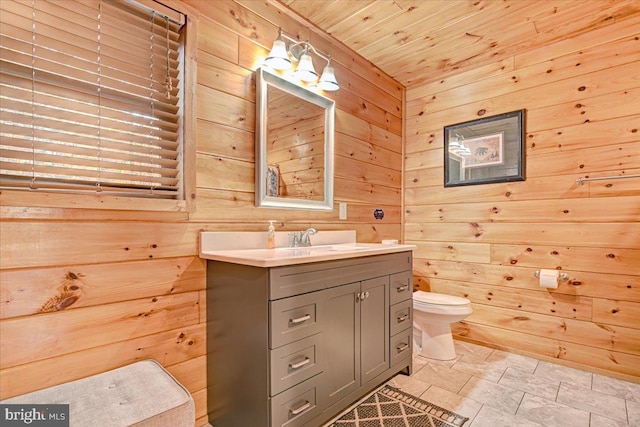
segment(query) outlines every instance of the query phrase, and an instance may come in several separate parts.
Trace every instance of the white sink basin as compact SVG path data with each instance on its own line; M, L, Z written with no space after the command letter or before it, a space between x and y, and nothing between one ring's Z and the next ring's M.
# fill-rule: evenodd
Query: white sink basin
M259 267L275 267L377 255L387 254L415 250L415 245L364 243L357 243L355 230L341 230L337 231L323 231L313 236L314 246L293 248L284 246L290 244L291 240L288 232L276 232L276 249L265 249L266 233L262 232L201 232L200 258L210 260L228 262Z
M334 251L352 251L370 249L372 248L369 246L364 246L349 244L344 244L340 245L334 245L330 246L329 250Z
M353 244L337 244L335 245L323 245L303 247L287 247L277 248L276 250L284 251L303 252L333 251L352 251L370 249L372 247Z

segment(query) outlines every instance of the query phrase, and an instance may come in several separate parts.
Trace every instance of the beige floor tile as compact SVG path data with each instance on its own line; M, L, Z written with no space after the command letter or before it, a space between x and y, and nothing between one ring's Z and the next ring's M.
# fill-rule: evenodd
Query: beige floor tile
M502 361L491 362L476 358L476 357L469 354L464 354L451 368L455 370L470 374L476 377L485 379L494 382L498 382L505 372L507 365Z
M592 390L622 398L628 400L633 400L640 403L640 384L637 384L609 377L597 374L593 374L593 381Z
M541 397L554 401L556 399L560 384L560 381L550 381L550 380L538 377L530 373L514 368L508 368L498 383L504 385Z
M486 405L484 405L469 427L552 427L547 424L540 424L520 417L515 415L506 413Z
M517 415L530 420L549 426L576 427L589 427L590 419L590 413L540 397L526 393L517 411Z
M626 404L628 416L628 421L629 425L634 426L640 426L640 403L634 401L626 400Z
M630 425L627 423L622 421L614 420L592 413L591 416L590 427L627 427Z
M430 384L425 383L414 378L402 374L396 376L386 383L391 386L399 389L414 396L418 397L424 393L430 386Z
M499 350L494 350L491 354L486 360L489 362L504 362L507 366L531 373L534 372L538 364L539 360L529 357Z
M455 393L459 391L471 377L471 375L458 371L453 370L446 364L435 362L431 362L425 366L414 374L413 378L428 384L438 386L444 389Z
M478 413L483 405L482 403L465 397L436 386L432 386L419 397L443 408L452 411L469 419L468 423L470 424Z
M556 401L563 404L588 412L595 413L614 420L627 421L627 413L625 400L614 396L612 396L585 388L575 386L571 384L561 383Z
M569 383L578 386L590 389L592 382L592 374L588 372L564 366L543 361L540 361L534 373L534 375L554 382L558 380L565 383Z
M491 348L479 345L464 341L454 340L454 346L457 356L459 356L467 354L475 357L479 359L486 360L491 354L494 350Z
M459 393L459 394L493 407L503 412L511 414L515 414L524 395L524 392L483 379L472 377L465 385Z

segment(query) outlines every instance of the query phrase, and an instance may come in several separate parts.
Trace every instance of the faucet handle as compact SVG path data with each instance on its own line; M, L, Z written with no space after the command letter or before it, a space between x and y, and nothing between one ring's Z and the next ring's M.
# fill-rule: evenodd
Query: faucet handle
M317 232L317 230L313 228L308 228L308 229L302 232L301 233L300 238L300 242L301 246L311 246L310 237L310 235L315 235Z
M291 237L292 235L292 240L291 247L299 247L301 240L301 235L302 233L298 231L294 232L288 233Z

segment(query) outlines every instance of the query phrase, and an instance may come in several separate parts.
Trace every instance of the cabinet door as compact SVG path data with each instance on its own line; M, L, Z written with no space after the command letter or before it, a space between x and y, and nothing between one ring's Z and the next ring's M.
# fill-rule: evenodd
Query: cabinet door
M344 285L326 290L326 297L324 301L325 318L324 339L327 368L323 375L323 398L327 400L323 404L330 405L360 387L360 305L359 301L360 281L352 284Z
M389 277L384 276L362 282L361 293L362 298L360 303L361 321L361 383L364 384L389 368L389 303L388 299Z

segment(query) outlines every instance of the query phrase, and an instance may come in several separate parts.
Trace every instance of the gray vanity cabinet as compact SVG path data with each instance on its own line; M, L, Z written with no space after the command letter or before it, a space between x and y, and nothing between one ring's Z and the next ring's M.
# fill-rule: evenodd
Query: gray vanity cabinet
M324 298L326 318L325 328L328 339L325 339L325 348L327 356L327 364L333 368L323 374L325 386L322 395L327 398L327 402L335 402L357 389L360 385L360 333L361 317L359 311L360 307L358 303L361 286L359 282L325 290L325 300Z
M391 318L396 313L391 310L392 289L397 277L411 277L411 251L278 267L264 268L209 260L207 266L207 369L209 417L215 427L317 427L377 386L402 370L409 373L411 368L411 351L397 350L409 329L395 327ZM406 305L404 294L400 303Z
M389 368L389 345L388 296L389 276L384 276L326 290L324 302L326 323L324 327L325 349L327 356L327 370L324 375L326 404L330 405L344 397Z
M329 407L372 380L389 368L389 275L383 276L327 290L324 302L326 315L325 332L325 349L327 356L327 370L324 374L324 403Z
M381 277L367 280L362 283L360 306L361 320L360 336L361 350L361 384L367 383L389 368L389 302L389 276Z

